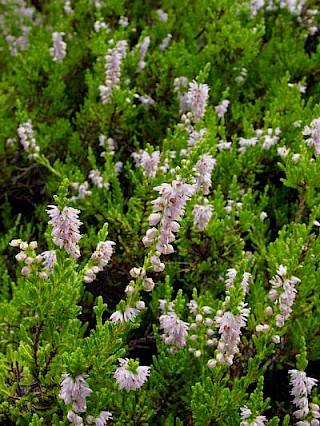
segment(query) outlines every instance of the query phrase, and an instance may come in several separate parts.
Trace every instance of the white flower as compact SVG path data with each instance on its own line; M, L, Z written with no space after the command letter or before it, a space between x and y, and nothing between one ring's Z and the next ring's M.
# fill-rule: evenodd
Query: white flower
M92 391L83 376L77 376L74 380L68 376L70 374L63 374L64 379L61 384L61 391L59 397L63 400L66 405L72 403L72 410L75 412L85 412L87 407L86 406L86 398L90 395Z
M215 106L215 110L219 118L223 118L227 110L230 103L231 102L227 99L224 99L221 104L217 106Z
M320 118L316 118L311 122L310 127L305 125L304 129L302 133L305 136L309 136L309 138L305 140L309 147L314 147L316 155L320 155Z
M63 40L63 36L66 34L63 32L53 32L52 35L53 45L54 46L49 49L50 54L52 57L54 62L62 63L64 58L66 55L66 50L67 46L65 42Z
M189 90L187 94L187 101L190 112L192 113L194 122L197 122L202 119L206 111L207 101L209 89L208 85L204 84L199 84L194 80L189 83Z
M107 411L102 411L99 417L95 419L95 425L98 426L105 426L107 421L111 419L112 419L112 413L111 413Z
M150 367L144 366L139 366L134 368L135 372L131 371L130 366L130 360L127 358L124 359L120 358L119 360L120 366L114 374L114 376L118 384L120 390L124 389L128 392L131 390L135 390L140 388L147 380L150 373Z
M23 123L20 124L18 128L18 133L20 140L20 142L24 149L28 154L28 158L30 159L34 159L38 157L40 149L36 142L35 138L34 137L34 133L32 127L32 122L33 121L29 120L27 122Z
M185 322L178 318L177 314L172 311L167 314L161 315L159 319L160 324L160 328L163 329L164 333L162 336L163 339L166 344L175 345L179 348L182 348L186 343L186 336L188 335L189 323Z

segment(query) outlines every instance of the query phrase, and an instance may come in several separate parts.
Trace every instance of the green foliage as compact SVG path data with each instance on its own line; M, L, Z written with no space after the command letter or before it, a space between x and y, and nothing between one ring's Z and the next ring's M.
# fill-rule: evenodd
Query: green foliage
M290 424L291 397L287 382L270 389L270 383L281 373L295 367L316 377L313 367L320 359L319 321L320 317L320 247L319 142L320 98L318 16L316 1L302 2L295 6L273 0L259 7L254 1L217 0L181 1L72 0L24 1L1 1L0 164L0 423L23 425L69 425L71 409L87 424L144 425L253 425L259 416L269 426ZM78 410L73 399L63 398L62 381L67 378L75 382L80 376L91 390L84 411ZM151 366L150 376L134 391L120 390L115 374L128 357L126 376L137 375L139 366ZM47 205L56 205L59 212L79 214L81 239L75 224L63 232L48 222ZM208 85L208 97L202 116L198 119L190 99L192 84ZM211 210L208 223L201 228L195 216L198 207ZM82 256L70 256L67 244L74 237ZM53 32L61 33L64 45L54 54ZM126 49L113 59L113 73L110 58L121 41L127 41ZM56 262L48 267L45 252L55 250ZM105 102L101 93L112 80L113 86ZM209 170L206 177L198 163L204 159ZM97 420L106 411L112 412L112 420ZM308 402L318 402L316 390ZM190 195L183 194L184 185L189 185Z

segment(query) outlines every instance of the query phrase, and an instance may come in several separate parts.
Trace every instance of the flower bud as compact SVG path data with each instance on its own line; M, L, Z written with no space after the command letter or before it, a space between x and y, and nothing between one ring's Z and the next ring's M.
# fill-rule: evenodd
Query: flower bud
M38 246L37 241L31 241L29 244L29 248L33 250L35 250L37 247Z
M203 318L204 317L200 314L197 314L195 319L196 323L198 323L202 322Z
M140 309L140 311L145 309L145 302L143 301L139 301L136 303L136 307L139 311Z
M38 275L40 279L47 279L48 277L47 273L44 271L41 272L40 271Z
M15 257L18 262L24 261L27 257L25 253L23 252L19 252Z
M128 295L130 295L134 293L135 289L133 286L127 285L125 289L125 293Z
M142 285L143 285L144 290L148 292L152 291L155 285L155 284L152 278L145 278L143 281Z
M274 335L273 337L272 335L272 340L275 344L279 344L281 340L279 335Z
M200 357L202 355L200 350L197 350L193 353L196 358Z
M19 247L20 247L21 250L26 250L28 247L28 243L24 242L21 242Z
M15 247L19 247L21 242L21 239L13 239L9 244L10 246Z
M26 266L22 268L21 273L23 276L27 277L31 272L32 271L30 267L28 266Z
M161 218L160 214L156 213L152 213L149 217L149 222L150 226L156 226L159 222Z
M26 265L30 265L34 262L34 258L30 257L27 257L24 262L25 262Z
M207 362L207 366L210 368L214 368L216 366L217 362L216 360L212 359L211 359Z

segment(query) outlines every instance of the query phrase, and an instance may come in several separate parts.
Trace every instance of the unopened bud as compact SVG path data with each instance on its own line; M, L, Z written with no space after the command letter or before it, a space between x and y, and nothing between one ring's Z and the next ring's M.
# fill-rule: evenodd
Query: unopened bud
M212 359L211 359L207 362L207 366L210 368L214 368L216 366L217 362L216 360Z
M23 252L19 252L15 257L18 262L24 261L27 257L25 253Z
M9 244L10 246L15 247L19 247L21 242L21 239L13 239Z
M27 277L31 272L32 271L30 267L28 266L26 266L22 268L21 273L23 276Z
M28 243L24 242L21 242L19 247L20 247L21 250L26 250L28 247Z
M279 335L274 335L273 337L272 335L272 340L275 344L279 344L281 340Z
M31 241L29 244L29 248L33 250L35 250L37 247L38 246L37 241Z
M38 275L40 279L47 279L48 277L47 273L43 271L41 273L40 271Z
M145 309L145 302L143 301L139 301L136 303L136 307L139 311L140 309L140 311Z
M125 293L129 295L133 294L135 290L135 288L129 285L127 285L125 289Z
M152 278L145 278L143 281L142 285L143 285L144 290L148 292L152 291L155 285L155 284Z
M25 262L26 265L30 265L34 262L34 258L30 257L27 257L24 262Z

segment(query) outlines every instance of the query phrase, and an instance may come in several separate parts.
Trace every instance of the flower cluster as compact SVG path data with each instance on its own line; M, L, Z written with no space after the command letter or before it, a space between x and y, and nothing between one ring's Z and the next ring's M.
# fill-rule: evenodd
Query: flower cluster
M193 81L189 83L189 89L187 94L187 98L188 108L191 113L192 120L196 123L202 119L206 111L209 88L207 84L200 84L193 80Z
M183 76L174 79L174 90L177 94L179 101L179 108L180 112L188 110L188 99L187 101L188 96L187 93L188 81L187 77Z
M22 267L21 272L22 276L27 277L33 272L37 272L39 279L45 279L48 277L47 273L43 270L39 271L39 267L46 265L42 265L43 259L43 255L36 255L35 250L38 245L36 241L31 241L28 245L28 243L19 239L14 239L8 244L12 247L16 247L21 250L15 257L18 262L23 262L24 266Z
M75 202L88 196L91 196L92 194L93 193L89 190L88 189L89 185L88 181L86 181L81 184L80 184L77 182L72 183L71 186L73 188L77 191L78 191L78 195L74 196L70 198L70 201Z
M160 300L160 308L163 312L161 316L159 317L160 327L163 331L161 337L165 344L170 345L173 352L177 348L181 348L185 346L186 342L186 338L188 334L189 324L186 322L182 321L174 311L173 308L173 304L169 304L167 313L165 313L165 307L166 303L162 300Z
M72 403L72 410L75 412L85 412L87 408L86 402L86 398L90 395L92 391L89 386L85 379L85 376L76 376L74 380L67 374L63 374L62 376L64 379L61 384L61 390L59 396L64 402L67 405Z
M104 267L108 264L111 258L112 254L112 247L115 243L111 241L102 241L98 243L96 250L92 255L90 259L92 266L86 269L84 275L84 282L89 283L95 280L97 272L103 271Z
M137 362L127 358L124 359L120 358L119 360L120 366L114 374L114 376L118 384L119 390L125 389L127 392L141 388L143 384L147 381L147 379L150 374L150 367L144 366L140 366Z
M309 138L305 140L309 147L314 147L316 155L320 155L320 118L316 118L311 122L310 126L305 126L302 133L305 136L309 136Z
M228 107L230 103L231 102L227 99L224 99L221 104L217 106L215 106L215 110L219 118L223 118L225 114L227 111Z
M172 34L169 33L162 41L159 47L159 50L162 51L166 50L166 49L168 46L172 38Z
M289 317L292 310L292 306L294 302L296 295L297 291L294 286L301 281L298 278L293 276L290 279L284 278L287 274L287 268L281 265L280 265L277 271L277 275L270 280L272 287L269 293L269 297L272 302L279 306L280 313L276 315L276 323L277 327L282 327Z
M146 62L144 60L148 49L150 44L150 37L148 36L146 36L143 40L141 44L140 43L139 62L137 72L141 72L145 67L146 66Z
M32 126L32 122L33 121L29 120L27 122L23 123L20 124L18 128L18 133L20 140L21 144L26 152L28 153L28 158L30 159L34 159L38 157L40 149L35 140L33 131Z
M212 205L207 202L209 201L205 200L204 201L204 205L195 205L192 214L194 218L193 226L202 232L208 225L212 216Z
M90 171L88 176L89 178L96 187L100 189L104 188L108 189L110 186L109 182L105 182L99 170L97 169Z
M293 401L294 405L299 409L292 414L299 419L303 419L308 415L309 411L308 395L310 395L312 388L318 384L318 380L311 378L307 377L305 372L292 369L294 370L289 370L290 379L290 383L292 387L291 393L294 397ZM312 408L314 418L315 417L320 418L318 406ZM319 424L319 422L316 418L317 423L313 422L310 424L314 425Z
M150 215L149 219L151 228L147 231L146 235L143 239L143 242L146 247L150 247L157 235L156 249L156 253L150 258L154 271L158 272L163 271L164 265L159 258L161 254L170 254L174 252L174 249L171 243L176 239L174 233L180 229L178 222L183 214L187 200L194 194L195 186L178 180L174 180L171 185L165 183L154 188L154 190L159 192L160 196L156 200L152 201L154 213ZM159 234L156 228L154 228L160 221L161 221ZM161 216L158 212L162 212L162 220Z
M62 63L66 55L66 51L67 45L63 40L63 36L66 34L63 32L54 32L52 33L53 47L49 48L49 52L52 57L54 62Z
M136 164L142 168L144 173L144 176L148 177L153 178L155 177L157 173L160 160L160 153L159 151L155 151L150 154L146 151L144 150L140 150L139 153L133 153L132 155L134 159Z
M49 222L53 227L52 235L53 239L53 242L61 248L63 248L74 258L80 257L80 251L77 245L81 238L79 230L80 225L82 225L78 218L80 211L76 209L69 207L64 207L61 213L58 208L59 207L53 205L49 205L46 211L51 219Z
M240 426L263 426L267 421L267 420L266 416L260 415L257 416L253 414L250 408L249 408L245 405L245 406L240 408L241 416L242 422L241 420ZM247 419L251 418L250 419L250 420Z
M216 164L216 160L212 158L211 154L203 154L198 161L195 166L195 168L199 175L196 179L195 187L196 191L201 191L205 195L209 194L209 192L211 185L211 175L214 168Z
M122 59L126 57L127 41L125 40L120 40L114 49L108 49L108 52L106 56L105 75L105 85L100 85L99 87L101 99L103 104L107 104L111 102L111 97L114 90L118 90L120 81L121 73L121 65Z

